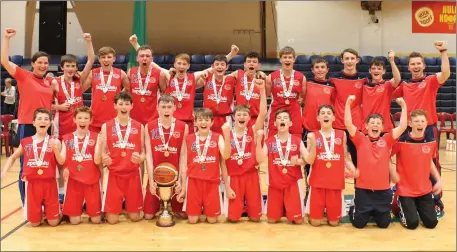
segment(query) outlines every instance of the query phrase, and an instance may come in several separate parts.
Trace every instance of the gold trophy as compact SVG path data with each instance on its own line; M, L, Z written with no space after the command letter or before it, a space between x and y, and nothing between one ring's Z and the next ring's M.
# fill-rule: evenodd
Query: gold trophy
M178 178L178 173L176 168L173 164L169 163L162 163L155 167L153 175L154 180L158 187L159 191L159 195L161 202L163 205L161 213L159 215L156 225L160 227L171 227L175 225L174 217L172 212L168 210L168 202L170 201L172 194L172 190Z

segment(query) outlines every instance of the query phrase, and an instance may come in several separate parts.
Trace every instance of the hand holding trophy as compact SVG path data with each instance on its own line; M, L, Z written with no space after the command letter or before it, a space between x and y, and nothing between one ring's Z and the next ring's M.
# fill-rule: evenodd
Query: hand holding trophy
M153 175L154 180L159 190L159 196L163 205L163 210L160 214L158 219L156 225L160 227L170 227L175 225L174 219L171 213L168 212L168 202L170 201L171 197L172 190L178 178L178 174L177 169L172 163L161 163L155 167Z

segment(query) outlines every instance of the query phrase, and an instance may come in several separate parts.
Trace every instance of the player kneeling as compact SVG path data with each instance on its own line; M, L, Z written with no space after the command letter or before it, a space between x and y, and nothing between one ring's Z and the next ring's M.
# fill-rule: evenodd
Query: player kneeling
M286 216L288 220L298 224L303 223L304 209L304 195L300 187L299 181L302 177L301 167L305 162L311 164L316 149L312 147L313 143L309 143L311 152L309 154L300 138L296 137L289 133L289 129L292 123L290 113L285 110L277 110L275 114L275 120L274 124L278 131L278 133L267 139L265 145L262 144L263 130L258 130L256 149L257 161L262 162L268 159L268 170L267 175L268 193L266 211L267 218L269 223L274 223L280 220L283 215L283 210L286 209Z
M41 224L43 213L43 205L47 221L50 226L57 226L60 222L60 210L56 177L57 164L56 157L60 151L60 141L52 138L46 133L51 124L51 114L48 109L40 108L35 111L33 117L33 122L36 132L33 136L22 139L19 146L16 150L8 159L4 167L2 174L2 180L5 181L7 172L22 154L24 167L21 179L26 182L26 189L25 202L23 209L27 220L35 227Z
M314 142L313 147L315 150L317 158L313 163L308 179L310 187L308 199L305 211L309 216L309 221L312 226L320 226L325 209L328 222L330 226L337 226L341 218L345 215L344 198L343 191L345 187L345 165L350 169L355 177L357 177L357 171L349 157L347 150L347 136L343 130L337 130L333 129L332 125L335 120L335 116L333 107L329 105L321 105L318 110L318 120L320 124L320 130L313 133L309 133L307 142Z
M415 110L411 112L410 121L411 131L404 132L399 141L393 148L392 155L396 154L397 166L396 168L401 180L397 184L397 192L398 198L397 202L400 209L400 217L402 225L409 229L416 229L419 224L419 217L423 224L427 228L435 228L438 223L434 203L434 195L438 195L442 190L441 178L437 169L433 161L436 151L437 143L432 134L426 133L427 121L427 116L425 110ZM430 174L437 182L432 186L430 179Z
M195 121L198 131L195 133L187 136L186 141L187 169L182 169L182 190L177 200L181 201L186 193L183 210L187 213L189 223L193 224L197 223L202 212L206 215L208 223L217 223L217 217L221 214L222 196L219 188L222 167L222 176L225 184L228 185L227 176L227 171L224 164L225 159L229 158L231 153L230 136L230 126L226 123L222 126L222 130L224 137L217 133L212 132L210 129L213 123L213 114L211 110L206 108L202 108L195 111Z

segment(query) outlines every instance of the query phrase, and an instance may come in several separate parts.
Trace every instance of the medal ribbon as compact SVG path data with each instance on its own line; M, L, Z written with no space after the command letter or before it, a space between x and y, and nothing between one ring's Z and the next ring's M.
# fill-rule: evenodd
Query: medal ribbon
M289 85L288 89L286 83L283 73L281 68L280 73L280 77L283 89L284 96L285 98L289 98L292 92L292 90L294 83L294 76L295 70L292 70Z
M140 72L140 68L138 68L137 75L138 82L140 91L140 94L143 95L145 94L150 80L151 73L153 68L152 67L152 63L149 69L146 77L144 87L143 85L141 76Z
M74 81L73 78L70 84L70 88L71 96L69 94L66 85L64 77L64 75L62 75L61 78L61 84L63 92L66 98L66 101L71 104L75 102L75 88Z
M251 101L250 100L253 94L254 86L255 86L253 82L254 78L252 79L250 87L249 84L247 76L247 74L245 71L243 79L243 85L245 93L245 97L247 101Z
M286 145L286 151L285 156L282 150L281 143L279 139L278 135L275 135L276 143L278 151L280 157L281 163L284 167L285 166L290 162L288 160L291 148L291 134L289 134L288 139Z
M204 145L203 154L200 149L200 145L199 132L195 133L196 137L196 147L197 153L199 160L201 163L205 161L208 149L210 143L211 135L212 137L212 132L210 131L206 139L206 140Z
M33 136L32 139L32 145L34 156L35 161L37 165L38 166L40 167L42 165L46 151L49 139L49 135L46 135L46 136L43 143L41 151L39 156L38 157L37 142L36 136Z
M81 151L79 149L79 140L76 132L73 133L74 137L74 146L76 158L77 161L80 162L82 161L85 155L86 150L88 145L90 133L88 132L87 132L83 142L83 145Z
M323 130L320 130L320 134L322 135L324 146L326 153L326 158L330 160L332 159L334 151L335 139L335 132L333 129L330 136L330 148L327 140L325 136L322 131Z
M184 80L182 90L179 89L179 83L177 77L178 76L177 73L173 79L174 85L175 83L176 97L179 102L181 102L184 96L186 88L188 82L187 73L186 76L185 75Z
M115 125L117 134L119 141L120 147L124 149L126 146L128 142L128 139L130 134L131 128L131 119L130 117L127 126L127 127L124 138L122 138L122 134L120 128L120 123L118 118L116 118L115 121Z
M226 76L223 77L221 88L220 88L218 93L217 91L217 87L215 78L215 74L213 74L212 77L212 81L211 81L213 88L214 94L216 99L216 103L219 104L221 100L221 96L225 81Z
M170 128L169 137L167 142L165 144L165 140L162 123L161 123L159 118L158 123L158 125L160 138L162 143L164 146L166 150L168 150L168 146L171 138L172 138L174 132L175 124L175 118L173 118L172 121Z
M107 82L105 83L104 75L103 70L104 69L100 68L100 79L103 93L105 93L106 94L110 86L113 74L113 68L110 69L110 71Z
M244 156L245 148L246 144L247 128L245 128L243 135L241 147L240 146L237 135L235 129L236 128L232 128L232 132L236 148L238 153L239 159L242 159Z

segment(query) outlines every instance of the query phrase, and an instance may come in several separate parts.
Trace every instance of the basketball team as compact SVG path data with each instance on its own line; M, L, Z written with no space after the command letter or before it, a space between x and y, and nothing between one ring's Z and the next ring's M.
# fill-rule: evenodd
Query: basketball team
M243 69L227 74L228 63L240 50L234 45L228 55L216 55L210 68L189 74L190 56L184 53L176 56L173 69L164 69L153 62L153 49L147 45L138 45L136 35L130 37L130 43L137 51L138 66L126 71L113 67L116 54L112 47L102 47L98 52L100 67L92 69L95 57L90 34L83 34L87 47L88 60L82 72L78 72L78 60L73 54L61 57L62 76L55 77L48 75L49 55L38 51L32 58L32 72L26 71L8 60L9 42L16 33L16 29L5 29L1 59L2 65L17 82L20 98L18 115L20 144L4 165L2 176L3 182L17 158L21 159L19 185L26 218L34 226L40 226L44 219L51 226L59 225L64 217L74 224L82 223L83 206L92 223L117 223L123 210L131 221L155 218L161 209L158 187L153 177L155 167L164 166L175 169L179 177L173 189L171 206L176 217L186 219L191 223L198 223L202 214L208 223L217 223L219 215L225 215L228 221L237 222L244 214L257 223L265 213L268 223L275 223L285 216L290 223L302 224L306 213L312 227L324 224L324 215L329 225L336 226L345 214L344 194L346 169L355 179L355 196L348 213L354 227L363 229L372 218L379 228L389 227L392 212L400 217L402 224L409 229L416 229L420 222L427 228L434 228L438 224L437 214L444 209L440 199L442 188L438 158L436 98L437 92L450 76L450 66L445 44L439 40L433 44L441 55L441 72L426 76L423 56L416 52L410 54L408 61L411 80L402 80L394 60L395 52L389 51L387 57L393 73L393 79L383 80L387 62L382 58L374 58L370 65L371 78L357 72L358 52L347 48L341 53L342 71L327 78L329 67L325 58L317 56L312 59L313 79L306 79L301 72L294 70L295 52L291 47L283 47L279 53L281 68L268 75L260 71L260 55L255 52L246 52ZM268 190L265 206L261 192L259 165L267 163L266 182ZM390 116L390 105L393 98L401 106L400 124L396 127ZM203 108L194 108L196 89L203 87ZM88 89L92 94L91 109L83 105L83 94ZM306 177L307 200L300 184L304 172ZM145 168L149 179L144 192L142 183ZM65 194L62 211L59 202L59 191ZM271 104L267 106L267 97L271 97ZM396 155L396 166L391 160Z

